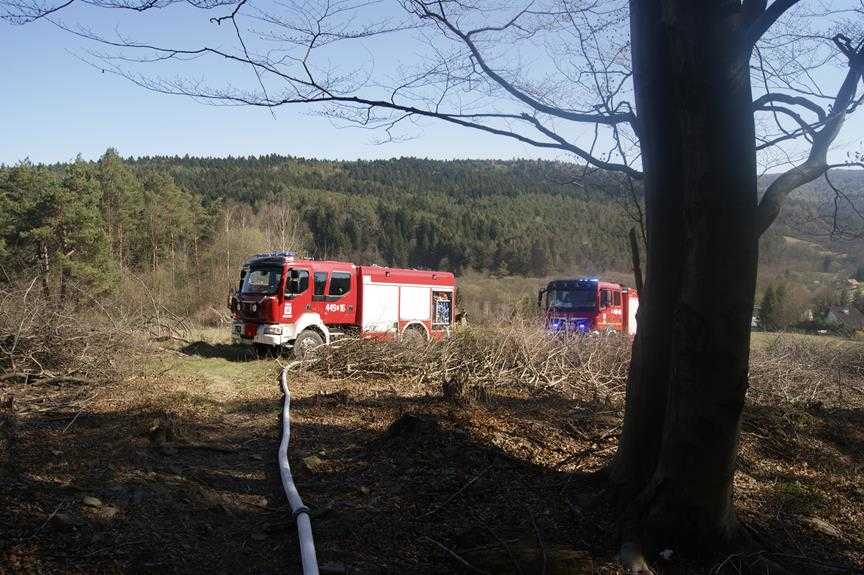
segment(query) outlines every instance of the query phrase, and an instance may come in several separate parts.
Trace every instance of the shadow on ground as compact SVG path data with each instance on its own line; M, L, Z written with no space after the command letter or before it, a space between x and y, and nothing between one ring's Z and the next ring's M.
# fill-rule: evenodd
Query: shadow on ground
M864 573L864 564L857 567L845 557L861 554L864 544L861 530L853 526L864 520L864 414L860 409L827 408L820 405L751 405L746 408L743 429L745 433L744 447L739 458L739 475L744 474L758 482L759 489L748 494L740 514L753 530L756 537L766 542L775 557L798 573Z
M533 464L519 454L521 447L501 448L511 437L505 433L479 436L475 419L486 410L498 409L500 416L528 429L544 411L553 422L577 411L577 405L544 399L492 399L487 407L451 404L438 397L356 397L338 390L292 401L293 424L290 457L300 491L311 510L320 563L352 573L588 573L584 551L592 557L594 573L614 573L615 538L609 497L604 486L585 476ZM217 415L180 417L159 411L60 412L26 418L19 423L16 467L4 469L0 482L0 571L60 573L248 573L299 572L297 545L292 517L281 490L276 463L281 403L260 399L226 402ZM847 541L811 521L795 520L801 514L781 515L767 527L789 535L786 545L810 538L831 552L808 564L807 573L854 572L835 554ZM672 563L664 573L708 572ZM773 421L778 415L765 408L750 421ZM766 509L783 505L765 494ZM607 425L576 418L578 426ZM783 457L767 449L760 457Z
M179 348L179 352L191 356L196 356L204 358L219 358L237 362L246 362L261 359L259 355L251 346L230 344L231 343L211 343L204 341L196 341Z
M55 413L49 418L34 417L19 422L16 470L4 469L0 490L0 562L13 571L113 573L244 573L297 572L297 548L292 517L282 493L276 465L281 406L278 402L246 401L225 404L224 414L259 414L240 426L218 421L166 418L163 412ZM493 445L478 442L462 427L460 416L439 401L421 399L415 404L391 398L357 404L338 393L294 401L291 458L300 491L311 510L321 564L342 565L351 573L457 573L461 564L454 554L487 563L494 572L539 573L536 566L576 550L588 549L607 555L612 552L604 524L586 520L602 501L603 490L584 490L585 480L518 461ZM316 422L338 419L339 411L358 413L370 426L366 428Z

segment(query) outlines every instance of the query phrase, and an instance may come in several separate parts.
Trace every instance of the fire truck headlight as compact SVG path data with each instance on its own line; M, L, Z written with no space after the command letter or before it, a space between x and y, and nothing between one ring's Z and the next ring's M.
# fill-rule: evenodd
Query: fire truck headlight
M251 308L252 312L256 312L257 310L257 304L253 304Z
M281 335L282 333L282 327L280 326L266 326L264 332L267 335Z

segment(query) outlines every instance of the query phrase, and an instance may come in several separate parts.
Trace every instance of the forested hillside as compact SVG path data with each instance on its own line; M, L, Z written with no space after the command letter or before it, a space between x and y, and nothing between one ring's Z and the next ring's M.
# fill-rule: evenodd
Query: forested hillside
M601 176L583 180L572 165L532 161L436 161L408 158L385 161L332 162L271 156L246 159L143 158L133 163L134 167L170 173L183 188L198 195L205 206L250 206L256 210L273 203L286 202L302 224L303 250L316 257L348 257L402 266L441 267L460 271L467 269L540 276L562 266L604 269L625 265L628 257L622 235L630 224L623 210L610 199L611 182Z
M217 306L225 296L242 259L252 252L270 249L292 249L317 258L345 258L364 262L539 277L553 274L623 272L631 267L626 232L637 223L641 208L638 194L614 177L601 173L586 174L574 164L528 160L506 161L438 161L410 158L376 161L322 161L275 156L223 159L160 157L125 160L109 149L99 161L42 166L25 163L0 169L0 251L4 281L39 279L43 291L53 297L71 298L70 289L88 293L115 292L130 284L142 285L162 299L166 295L184 311L195 311L203 304ZM846 233L831 239L832 189L810 187L785 209L783 218L762 242L762 264L765 269L832 272L855 270L862 256L860 242ZM856 230L855 206L843 199L838 208L844 233ZM836 178L848 196L855 199L863 179L849 171Z

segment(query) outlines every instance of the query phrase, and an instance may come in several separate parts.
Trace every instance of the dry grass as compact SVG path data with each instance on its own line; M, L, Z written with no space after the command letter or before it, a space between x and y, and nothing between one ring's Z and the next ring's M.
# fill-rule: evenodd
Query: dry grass
M152 301L148 308L131 312L95 298L88 298L71 303L45 299L35 279L26 284L0 286L0 400L3 406L4 419L8 422L37 413L47 418L61 411L72 410L77 414L85 412L105 391L106 384L124 380L133 373L144 352L152 352L157 341L182 340L188 331L186 322Z

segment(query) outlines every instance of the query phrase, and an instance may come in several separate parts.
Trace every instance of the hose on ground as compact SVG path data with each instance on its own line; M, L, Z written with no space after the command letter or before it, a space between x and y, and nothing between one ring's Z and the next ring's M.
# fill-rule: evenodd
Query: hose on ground
M290 438L290 394L287 383L287 367L283 367L280 374L280 382L284 397L282 416L282 436L278 454L278 458L281 481L297 525L303 575L318 575L319 571L308 508L304 506L303 502L295 485L288 460L287 452Z

